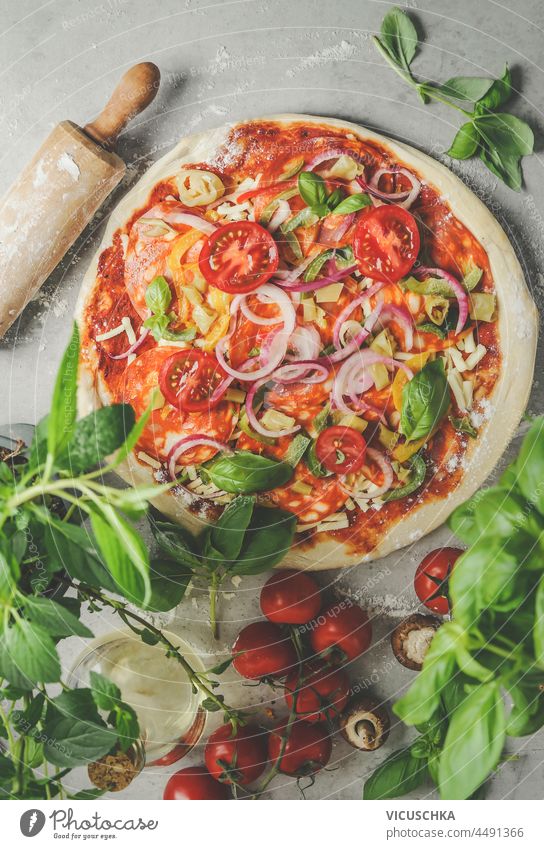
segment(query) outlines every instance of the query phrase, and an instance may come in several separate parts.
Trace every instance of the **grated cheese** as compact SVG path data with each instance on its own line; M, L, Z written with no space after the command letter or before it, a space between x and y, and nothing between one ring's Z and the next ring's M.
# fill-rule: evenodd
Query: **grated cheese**
M452 360L455 367L459 373L463 373L467 368L465 361L460 351L453 347L449 349L449 354Z
M473 331L465 338L464 343L464 349L467 354L473 353L476 349L476 344Z
M460 410L464 412L466 411L465 400L463 389L463 383L459 372L455 369L451 370L447 376L448 383L452 391L458 406Z
M129 317L123 317L121 321L127 335L128 341L131 346L136 343L137 339Z
M94 341L101 342L113 338L119 335L125 331L125 326L122 324L111 330L96 336Z
M147 465L148 465L155 469L161 469L161 463L154 458L142 451L137 454L137 458Z
M466 363L466 367L469 371L473 370L476 366L483 358L487 354L487 349L481 344L479 344L474 352L467 358Z
M345 529L349 527L349 521L346 515L343 519L333 522L327 521L323 521L318 524L317 529L319 531L325 531L329 532L337 530L341 530Z
M463 393L465 400L467 410L471 410L473 399L473 385L472 381L468 380L463 382Z
M162 338L157 343L159 347L175 347L181 349L190 348L190 343L183 341L169 341Z

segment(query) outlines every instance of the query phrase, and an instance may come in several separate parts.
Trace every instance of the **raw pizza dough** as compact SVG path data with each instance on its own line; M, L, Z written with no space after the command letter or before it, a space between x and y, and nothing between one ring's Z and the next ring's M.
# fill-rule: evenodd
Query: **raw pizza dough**
M489 417L465 456L466 470L460 484L446 498L419 506L390 529L385 537L372 552L363 557L331 536L321 533L315 544L298 546L296 541L281 566L320 570L350 566L363 561L375 560L413 542L442 524L453 510L472 495L490 474L513 436L526 406L531 388L537 342L538 314L523 277L520 265L504 231L482 202L451 172L433 159L409 146L394 141L352 123L313 116L287 114L251 120L269 122L314 124L343 131L379 144L405 165L412 168L439 191L455 215L477 238L487 254L499 305L499 333L502 357L502 369L489 400ZM116 230L125 225L135 212L144 206L154 185L177 172L182 164L206 162L226 140L234 125L223 127L184 138L149 170L119 204L111 215L102 243L84 278L76 310L76 316L81 325L85 306L94 289L100 253L109 245ZM106 388L93 369L92 352L87 352L87 360L81 364L80 385L80 413L84 414L111 401ZM181 499L160 493L154 500L155 506L168 517L197 533L206 522L187 510ZM155 482L151 470L131 456L119 469L120 476L131 485L148 485Z

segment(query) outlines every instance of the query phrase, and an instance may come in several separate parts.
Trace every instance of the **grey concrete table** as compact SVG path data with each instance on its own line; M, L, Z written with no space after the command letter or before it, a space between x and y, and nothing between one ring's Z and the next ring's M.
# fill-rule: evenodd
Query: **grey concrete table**
M438 105L425 106L384 64L370 41L390 3L379 0L215 0L161 0L151 4L145 0L1 0L0 191L6 188L54 124L67 117L82 125L97 113L122 72L131 64L148 58L160 66L164 79L157 102L121 137L120 152L130 167L125 181L0 346L1 420L35 421L47 411L54 375L70 331L72 311L82 276L100 240L104 219L112 205L148 166L184 134L237 119L278 112L307 112L349 119L408 142L438 157L448 147L456 126L456 114ZM455 74L500 74L506 61L511 63L517 94L512 109L539 130L542 124L544 72L540 66L544 33L544 5L538 0L456 0L406 4L416 13L427 43L415 65L418 73L443 80ZM444 527L426 539L374 565L319 577L342 592L361 592L365 603L377 614L374 646L353 669L353 678L390 701L409 683L413 674L395 664L387 635L398 619L417 608L412 582L415 566L425 552L451 540ZM474 161L452 166L494 212L510 235L536 298L544 303L544 195L540 154L525 162L526 191L518 195L508 190ZM337 742L333 759L340 769L321 774L306 795L310 798L360 798L363 779L385 756L411 737L407 730L396 725L386 746L375 755L359 753ZM493 798L542 798L544 733L520 744L519 758L502 765L488 793ZM246 582L222 605L227 620L222 629L227 644L246 620L258 615L256 588L261 581ZM149 768L123 795L135 798L160 798L166 774ZM204 617L204 601L195 595L176 612L176 624ZM279 778L272 787L274 798L298 798L298 789L291 780ZM539 366L529 407L533 414L544 409ZM251 693L237 684L238 702L243 704ZM94 619L95 631L108 630L112 623ZM80 648L78 644L67 647L66 663Z

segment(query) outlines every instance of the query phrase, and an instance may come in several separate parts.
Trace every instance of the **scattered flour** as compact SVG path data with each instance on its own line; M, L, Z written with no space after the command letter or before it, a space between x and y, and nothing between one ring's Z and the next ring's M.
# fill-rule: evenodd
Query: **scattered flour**
M69 174L75 182L79 180L80 170L78 166L71 155L64 151L58 159L56 165L58 170Z
M329 46L310 55L301 59L298 63L286 71L288 77L295 77L299 72L332 62L341 61L345 61L353 57L356 52L356 47L349 42L343 40L338 44Z

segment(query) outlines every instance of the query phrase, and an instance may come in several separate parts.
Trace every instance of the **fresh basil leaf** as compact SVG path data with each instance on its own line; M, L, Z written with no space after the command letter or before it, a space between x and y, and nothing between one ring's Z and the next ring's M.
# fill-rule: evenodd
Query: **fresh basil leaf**
M536 507L540 514L544 516L544 417L539 417L534 421L524 439L516 462L517 484L521 492L528 502Z
M472 424L469 416L466 415L462 417L455 417L449 416L449 420L456 431L463 433L474 439L478 438L478 432Z
M60 680L61 670L59 659L55 645L50 635L38 625L25 619L20 618L4 629L0 638L0 675L8 680L14 686L23 688L40 683L54 682Z
M136 446L144 430L151 415L156 392L153 392L151 399L145 411L128 434L123 445L119 449L111 462L108 466L108 470L117 468L121 462L129 456Z
M520 192L522 184L522 177L521 164L519 155L512 155L488 148L481 148L479 152L479 157L488 169L511 189Z
M497 765L501 757L506 735L505 707L500 690L500 682L495 681L477 686L470 692L451 718L439 764L439 788L442 799L455 800L467 799L487 778L490 773Z
M341 203L345 196L345 193L342 187L337 187L328 197L326 203L327 206L330 211L335 211L339 204Z
M533 628L533 636L535 660L540 669L544 669L544 575L540 580L535 598L535 616Z
M90 675L90 687L93 701L99 710L110 711L114 709L121 698L121 692L118 686L113 682L98 672L91 670Z
M347 197L338 204L334 209L334 214L347 214L359 211L359 210L371 205L371 200L369 195L364 193L356 193L358 194L353 194Z
M143 323L143 327L150 330L155 340L160 341L163 337L170 322L170 318L164 313L157 314L154 314L148 317Z
M31 622L35 623L54 637L67 637L73 635L84 637L93 637L92 632L81 621L62 605L48 598L39 596L25 596L24 605L26 613Z
M63 450L70 440L75 426L77 411L77 383L80 343L78 325L74 323L72 336L63 356L56 380L47 423L47 452L53 457Z
M298 177L298 189L302 198L310 208L322 205L326 205L328 196L326 185L322 177L312 172L302 171Z
M439 708L441 700L441 692L450 680L457 666L457 648L460 637L458 627L450 621L440 627L433 638L425 658L422 670L405 695L395 704L393 709L397 716L406 723L412 725L418 725L431 719Z
M502 155L523 156L532 154L534 145L534 135L528 124L515 116L508 113L494 113L474 118L474 123L480 133L490 147L498 149Z
M462 125L457 132L450 147L446 152L450 157L460 160L464 160L473 156L477 149L479 144L479 134L473 123L469 121Z
M497 108L507 102L511 95L512 90L511 79L511 73L508 65L506 65L502 77L494 81L492 86L488 90L484 96L479 99L476 105L476 114L482 115Z
M20 569L19 564L7 539L0 537L0 603L9 607L11 601L17 589L17 583L20 577Z
M296 518L292 513L280 509L257 506L254 510L250 525L246 533L240 554L233 570L237 575L252 574L257 574L274 568L287 554L291 546L296 529Z
M73 578L87 584L114 592L118 591L118 587L103 564L98 552L94 538L88 530L80 526L58 520L51 516L45 528L44 535L44 543L48 557L48 568L52 571L64 570Z
M207 470L212 482L220 489L233 493L249 494L269 490L287 483L292 476L294 470L287 463L277 461L246 451L241 451L229 456L224 456L213 462Z
M526 683L522 679L508 686L513 705L507 721L506 731L507 735L517 737L532 735L544 725L544 693L533 683Z
M228 561L235 561L241 550L246 532L251 520L255 503L255 496L239 495L226 507L218 521L210 527L209 538L215 550L220 553L222 559Z
M160 558L152 560L150 568L151 596L144 608L155 612L168 612L177 606L185 594L188 585L193 575L193 570L175 561Z
M170 288L164 276L156 276L148 286L145 293L145 299L147 307L155 314L160 314L165 313L170 305L172 296Z
M404 385L402 393L401 431L409 441L419 440L429 435L445 414L450 404L450 395L442 358L428 363L409 381Z
M369 800L390 799L405 795L414 790L424 783L428 776L426 759L412 756L410 747L393 753L378 767L364 785L363 800Z
M149 603L151 592L149 569L149 555L144 542L136 530L109 504L103 503L91 513L91 523L98 545L108 569L117 584L129 600L141 605Z
M449 97L457 100L475 102L483 98L495 82L491 78L472 76L461 76L448 79L444 84L436 87L441 93Z
M489 553L489 545L487 540L481 536L477 523L470 528L471 548L467 551L456 561L455 568L449 578L449 593L455 612L456 622L469 629L476 622L482 607L480 592L482 577ZM466 541L466 537L460 536Z
M174 331L167 328L162 331L162 338L168 341L192 341L196 335L196 328L190 327L182 330Z
M94 468L106 457L111 454L122 445L135 424L135 415L132 407L127 404L115 404L94 411L76 423L73 434L62 456L58 459L57 464L68 470L74 476Z
M384 17L381 27L381 39L377 39L394 62L407 71L416 53L418 42L417 32L410 18L399 7L392 7Z
M103 756L113 748L117 741L117 735L112 729L108 729L99 714L90 689L84 688L65 692L51 701L48 707L43 733L46 738L44 749L47 761L59 767L72 767L86 764Z
M166 521L156 510L151 510L148 516L152 533L158 545L170 558L192 570L199 569L202 565L202 558L198 555L195 540L187 531L180 526Z

